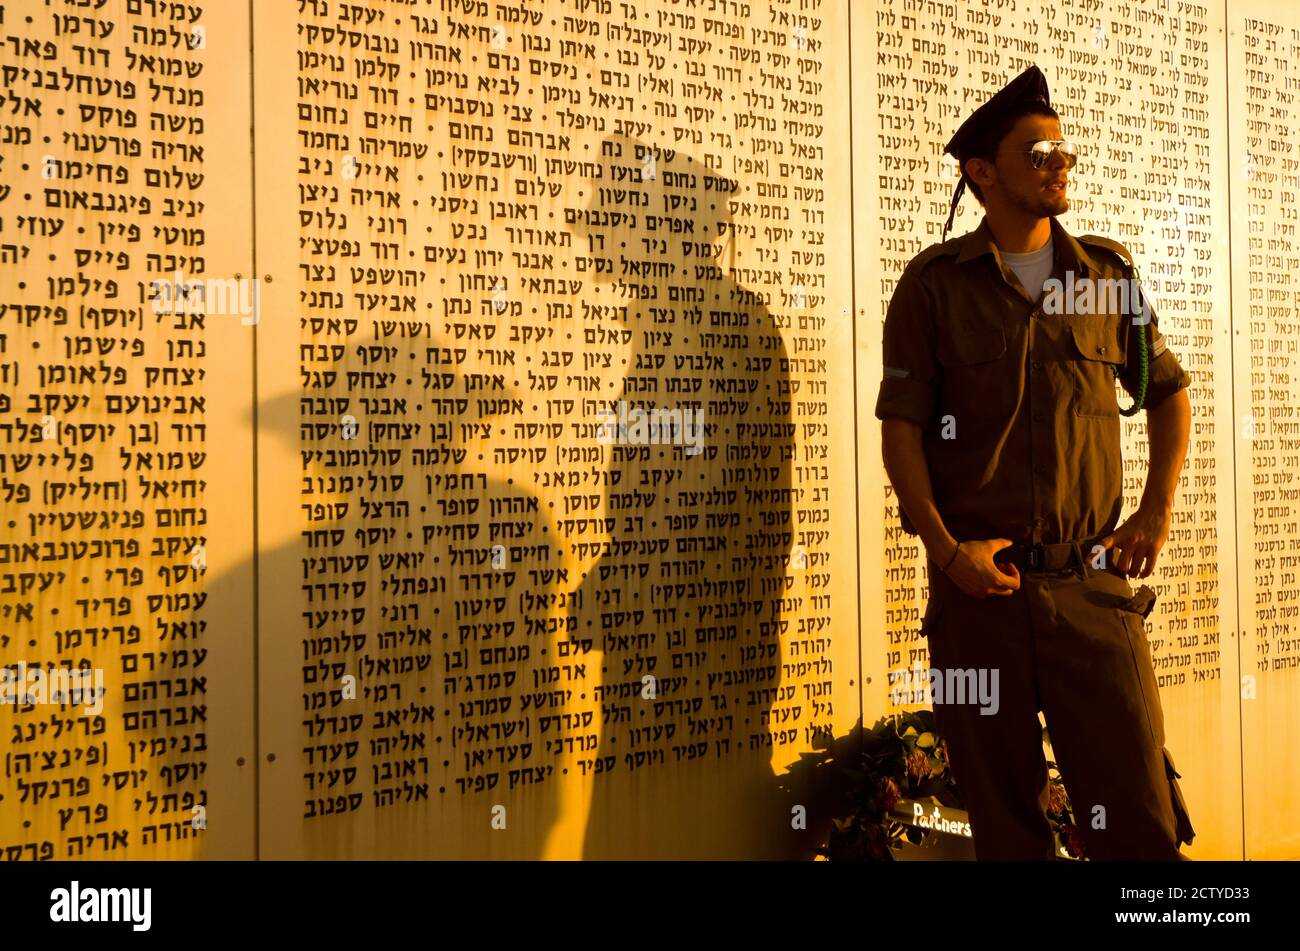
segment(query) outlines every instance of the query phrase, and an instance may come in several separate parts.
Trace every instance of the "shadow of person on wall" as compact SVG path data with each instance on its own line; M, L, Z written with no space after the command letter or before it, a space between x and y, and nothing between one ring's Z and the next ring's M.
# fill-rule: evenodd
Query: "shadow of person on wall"
M358 766L350 791L364 794L358 809L302 820L302 858L542 859L559 810L560 756L546 746L544 721L563 713L564 706L544 700L563 618L558 587L560 552L545 510L527 487L486 475L515 418L527 419L515 391L470 388L462 362L426 359L426 348L458 348L453 341L395 338L354 339L345 344L333 383L287 393L262 403L258 425L285 441L302 462L284 476L262 470L261 478L292 478L304 503L346 501L349 509L302 525L318 539L334 538L328 548L295 540L260 554L261 597L292 598L315 612L364 607L360 621L261 632L261 638L292 638L300 664L289 670L262 669L259 690L330 696L294 713L296 720L344 712L364 712L359 748L348 762L330 761L328 768ZM304 759L291 790L270 790L264 769L261 797L292 797L291 805L267 813L269 819L302 815L312 793L300 773L323 770ZM379 368L410 378L412 386L349 385L348 373ZM368 424L418 423L420 430L400 439ZM356 699L339 702L341 673L356 676ZM303 750L335 741L311 736L304 725L296 736ZM432 719L407 719L406 710L432 707ZM412 798L410 787L427 784L427 798ZM363 405L362 396L406 401ZM304 587L323 584L310 605ZM346 597L332 596L338 582L350 586Z
M730 201L738 185L683 155L623 136L610 136L601 145L601 171L584 208L568 209L577 254L588 251L589 297L582 307L597 336L615 334L630 351L623 385L599 408L605 464L604 517L609 539L574 593L572 638L601 665L600 740L584 847L584 858L754 858L807 857L792 835L790 809L776 787L772 765L773 744L800 732L791 711L807 701L782 681L781 611L793 538L792 471L795 438L785 344L760 295L738 284L726 263L735 253Z

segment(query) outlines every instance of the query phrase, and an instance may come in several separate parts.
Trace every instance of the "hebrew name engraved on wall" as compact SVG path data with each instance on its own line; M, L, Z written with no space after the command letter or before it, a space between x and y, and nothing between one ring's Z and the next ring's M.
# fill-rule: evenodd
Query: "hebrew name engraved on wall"
M117 0L96 5L9 3L0 6L4 107L0 130L0 406L3 410L0 511L0 662L4 667L4 774L0 784L0 855L7 859L100 859L252 856L253 848L251 517L250 425L252 296L239 293L250 263L241 257L250 229L247 171L247 26L243 19L209 5Z
M846 106L843 14L835 4L713 1L690 4L570 3L303 4L257 21L259 126L259 268L275 273L262 340L264 449L277 474L263 479L263 583L278 590L263 612L263 793L267 854L589 856L779 854L799 845L774 777L823 731L856 720L850 398Z

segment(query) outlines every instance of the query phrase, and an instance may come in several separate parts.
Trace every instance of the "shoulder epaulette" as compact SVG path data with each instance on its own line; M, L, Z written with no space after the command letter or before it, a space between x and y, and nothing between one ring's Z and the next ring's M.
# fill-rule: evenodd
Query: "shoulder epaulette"
M1109 238L1096 235L1079 235L1076 239L1081 243L1107 250L1118 256L1125 265L1131 268L1134 264L1131 254L1125 246Z
M946 254L956 255L959 251L961 241L966 236L962 235L939 243L932 244L917 254L909 263L908 267L915 268L922 268L937 257Z

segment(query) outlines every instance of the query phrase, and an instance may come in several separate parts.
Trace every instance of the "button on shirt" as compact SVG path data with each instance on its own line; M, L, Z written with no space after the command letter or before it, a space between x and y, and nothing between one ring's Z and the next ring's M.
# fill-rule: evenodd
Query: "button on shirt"
M926 249L910 261L898 281L886 315L883 340L884 373L876 407L877 418L901 417L919 423L936 506L948 530L957 540L996 537L1047 543L1083 539L1115 529L1122 509L1121 416L1111 364L1131 398L1139 384L1138 331L1147 332L1149 371L1144 407L1152 409L1191 381L1167 345L1147 295L1140 295L1149 325L1142 326L1136 294L1129 303L1123 293L1134 288L1126 249L1107 238L1068 235L1056 219L1050 217L1055 277L1061 293L1030 296L999 253L985 218L975 231ZM902 528L917 533L900 506Z

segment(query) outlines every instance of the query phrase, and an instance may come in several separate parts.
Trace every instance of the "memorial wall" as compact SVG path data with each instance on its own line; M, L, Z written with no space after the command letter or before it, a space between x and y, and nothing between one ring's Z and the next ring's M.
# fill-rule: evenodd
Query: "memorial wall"
M1228 42L1230 169L1228 180L1231 239L1231 349L1234 498L1237 525L1234 569L1238 575L1234 625L1239 631L1241 770L1245 855L1250 858L1290 858L1300 853L1300 834L1284 818L1300 801L1300 617L1297 566L1300 562L1300 487L1292 484L1300 475L1300 380L1292 381L1300 321L1300 240L1297 235L1300 185L1300 102L1300 10L1290 4L1250 2L1233 11Z
M844 729L856 719L854 463L847 399L853 387L850 256L846 10L715 2L694 4L318 4L257 6L255 107L258 266L275 278L264 290L258 340L260 581L281 591L259 602L263 854L273 856L709 856L788 849L792 823L772 778L823 728ZM356 699L343 698L342 678L356 678Z
M889 673L927 662L919 625L929 581L916 537L903 534L881 462L876 402L884 310L906 261L939 238L958 171L941 147L975 106L1033 62L1046 73L1065 133L1083 146L1065 228L1115 238L1132 251L1165 335L1192 379L1193 432L1148 626L1172 752L1197 833L1192 858L1300 856L1300 835L1278 820L1300 798L1297 453L1291 369L1299 320L1295 98L1300 79L1300 12L1287 3L616 0L187 3L134 0L54 4L0 1L4 109L0 127L1 662L26 688L0 710L7 742L0 791L0 854L7 858L622 858L806 856L824 822L777 779L817 738L890 713ZM1137 506L1146 469L1144 417L1125 422L1125 513ZM982 211L965 198L952 234L974 229Z
M4 100L0 125L0 552L0 661L8 672L0 712L5 752L0 794L0 854L6 859L76 859L234 857L250 855L257 823L253 690L255 641L252 430L254 326L240 311L237 278L252 277L248 12L232 4L6 2L0 5L0 71Z

